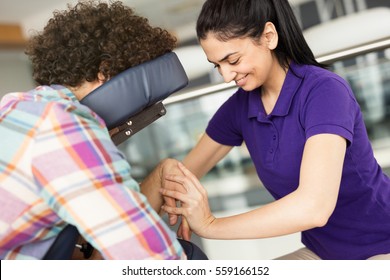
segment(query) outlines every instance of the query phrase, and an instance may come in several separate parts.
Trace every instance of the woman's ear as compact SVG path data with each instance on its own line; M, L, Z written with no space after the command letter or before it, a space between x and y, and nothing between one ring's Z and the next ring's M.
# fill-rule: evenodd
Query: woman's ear
M270 50L274 50L277 47L278 43L278 34L275 25L271 22L267 22L265 25L264 29L263 34L264 39L267 45Z

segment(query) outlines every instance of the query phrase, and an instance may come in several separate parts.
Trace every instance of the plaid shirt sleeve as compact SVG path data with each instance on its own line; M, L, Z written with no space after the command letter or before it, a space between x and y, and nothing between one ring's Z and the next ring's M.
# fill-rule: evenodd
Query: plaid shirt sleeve
M151 207L144 196L139 191L139 186L130 176L130 167L120 151L113 144L105 127L91 113L82 106L67 104L51 103L44 113L43 120L39 127L39 132L35 139L32 166L32 172L37 183L41 188L41 196L49 206L59 217L67 222L76 226L85 239L93 245L107 259L186 259L185 255L174 234Z

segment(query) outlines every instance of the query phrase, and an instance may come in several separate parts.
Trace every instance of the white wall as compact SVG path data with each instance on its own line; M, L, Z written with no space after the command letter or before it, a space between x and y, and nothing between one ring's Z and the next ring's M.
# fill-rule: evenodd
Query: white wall
M32 75L29 62L27 56L21 51L14 51L2 50L0 53L0 97L9 92L18 91L26 91L36 87L32 79Z

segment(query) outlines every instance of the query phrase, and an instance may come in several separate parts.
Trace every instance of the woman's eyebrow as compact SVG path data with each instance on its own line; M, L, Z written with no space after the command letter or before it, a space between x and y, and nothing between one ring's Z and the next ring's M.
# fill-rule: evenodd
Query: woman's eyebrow
M236 54L238 52L235 52L228 54L220 60L218 61L221 62L222 62L226 60L232 55Z
M238 52L232 52L234 53L230 53L228 54L220 60L218 61L219 63L225 61L232 55L236 54ZM210 63L215 63L213 62L208 59L207 59Z

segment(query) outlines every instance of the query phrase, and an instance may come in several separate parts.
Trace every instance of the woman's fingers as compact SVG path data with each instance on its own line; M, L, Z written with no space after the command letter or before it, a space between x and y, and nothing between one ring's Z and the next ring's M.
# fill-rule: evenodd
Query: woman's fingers
M184 210L183 208L173 207L167 205L163 205L162 208L162 210L168 213L178 215L183 215Z
M181 190L183 193L183 186L174 182L170 182L166 180L162 180L164 181L163 186L164 189L173 190ZM173 207L177 206L176 205L176 202L177 200L171 197L163 195L163 199L166 205ZM171 225L175 225L178 221L179 219L177 215L169 214L168 213L169 220L169 224Z
M165 189L160 189L160 193L164 196L170 197L176 200L176 201L180 201L184 204L189 202L190 198L188 197L184 194L178 191L169 190ZM184 207L178 207L165 204L160 208L164 211L169 214L174 215L182 215L186 216L187 214L186 209L188 208Z
M179 162L178 166L183 173L183 175L171 174L164 176L167 181L173 182L182 186L183 188L178 189L178 187L176 190L181 192L185 194L189 194L193 195L198 196L198 194L204 195L205 191L203 187L197 177L190 172L183 164Z
M182 171L186 178L187 178L192 182L193 186L195 186L198 191L203 194L205 191L204 187L201 184L198 178L192 173L180 162L178 162L178 166L181 171Z
M183 193L187 191L188 190L185 186L186 181L188 181L188 178L184 177L186 176L180 175L169 174L165 176L165 179L168 181L178 184L184 188L175 188L176 191L182 190Z
M185 194L178 191L161 188L160 191L160 193L164 196L172 198L176 200L176 201L178 200L185 203L188 201L188 197ZM174 207L173 205L169 205L167 206ZM176 207L176 202L175 205Z

